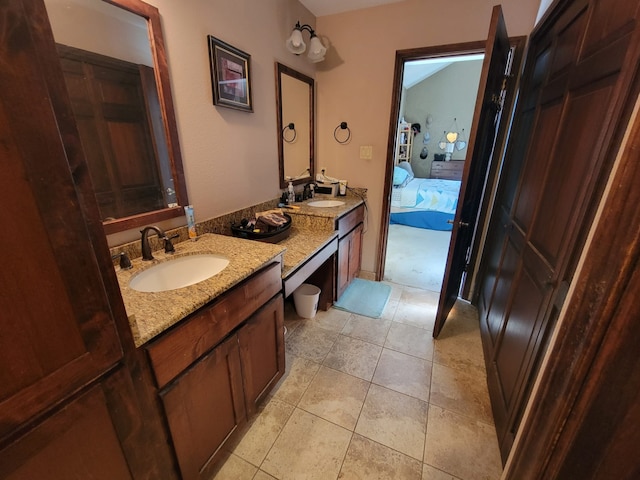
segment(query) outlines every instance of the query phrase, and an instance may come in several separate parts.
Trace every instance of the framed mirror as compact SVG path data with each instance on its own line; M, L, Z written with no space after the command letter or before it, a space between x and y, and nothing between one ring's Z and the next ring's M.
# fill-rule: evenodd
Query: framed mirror
M285 189L290 181L295 185L309 182L315 177L314 166L314 148L315 86L314 79L280 63L276 63L276 86L279 166L280 180L280 188Z
M139 0L45 0L46 6L68 91L106 235L185 215L182 207L188 202L163 38L158 9Z

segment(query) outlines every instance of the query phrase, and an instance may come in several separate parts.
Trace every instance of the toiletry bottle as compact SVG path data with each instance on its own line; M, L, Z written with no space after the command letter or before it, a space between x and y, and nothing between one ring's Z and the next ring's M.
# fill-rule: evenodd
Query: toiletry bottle
M289 182L288 187L288 203L291 204L295 203L295 193L294 188L291 182Z
M194 210L192 206L193 205L189 205L184 207L184 209L187 221L188 233L189 239L194 242L197 238L197 234L195 225Z
M315 186L312 182L310 185L310 198L314 198L315 194Z

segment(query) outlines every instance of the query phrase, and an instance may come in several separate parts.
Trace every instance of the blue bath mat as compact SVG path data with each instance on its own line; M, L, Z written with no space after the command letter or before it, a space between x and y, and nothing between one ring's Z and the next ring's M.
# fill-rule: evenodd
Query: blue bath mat
M347 288L341 297L334 305L336 308L372 318L380 318L391 294L391 287L384 283L355 278Z

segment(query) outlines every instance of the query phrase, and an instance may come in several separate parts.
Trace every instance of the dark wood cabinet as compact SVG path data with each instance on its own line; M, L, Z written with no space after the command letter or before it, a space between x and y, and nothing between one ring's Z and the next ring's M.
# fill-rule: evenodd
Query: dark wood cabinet
M210 478L225 444L247 421L271 389L284 373L285 367L284 334L284 313L280 262L274 262L224 294L151 342L145 349L158 386L154 390L162 403L182 478L186 480Z
M364 207L361 205L337 220L337 227L339 238L338 245L338 249L336 293L336 299L340 298L350 283L357 275L360 270L361 262L361 253L364 211Z

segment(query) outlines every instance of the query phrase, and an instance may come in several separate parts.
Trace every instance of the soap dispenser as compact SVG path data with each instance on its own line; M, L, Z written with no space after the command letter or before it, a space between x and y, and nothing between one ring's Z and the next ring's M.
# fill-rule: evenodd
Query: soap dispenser
M292 182L289 182L288 187L288 203L291 204L295 203L295 193L294 188Z

